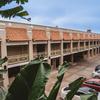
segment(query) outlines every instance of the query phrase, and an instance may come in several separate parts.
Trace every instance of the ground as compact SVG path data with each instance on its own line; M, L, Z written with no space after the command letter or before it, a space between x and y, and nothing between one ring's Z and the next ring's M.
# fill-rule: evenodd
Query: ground
M81 76L88 78L91 78L91 74L94 69L96 65L100 64L100 55L96 56L94 56L94 57L87 60L82 61L77 63L78 64L75 63L74 65L70 66L70 67L66 72L64 76L63 81L60 88L61 88L67 85L71 82L80 77ZM53 85L54 84L56 80L57 70L56 70L52 71L52 72L50 76L48 83L47 81L46 90L46 94L48 95L50 90L52 89ZM60 99L60 96L58 92L57 100L60 100L59 97Z

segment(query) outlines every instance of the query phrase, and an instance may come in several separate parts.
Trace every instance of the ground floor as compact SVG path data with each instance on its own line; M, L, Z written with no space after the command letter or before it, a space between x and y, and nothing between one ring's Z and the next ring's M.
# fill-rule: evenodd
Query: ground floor
M46 59L47 63L48 61L49 60L50 60L50 64L52 68L53 71L58 69L58 66L65 61L66 61L72 64L73 65L77 64L83 61L87 61L88 60L98 56L100 53L99 49L95 48L96 49L92 49L85 51L77 52L69 54L66 54L62 56L61 55L54 57L50 58L50 59ZM18 66L15 66L8 68L8 73L7 71L6 75L2 76L4 77L4 83L6 87L7 85L7 83L10 84L12 83L16 75L20 72L21 68L23 68L23 66L19 65L21 66L16 65ZM85 63L87 62L83 62ZM8 79L8 82L7 81Z

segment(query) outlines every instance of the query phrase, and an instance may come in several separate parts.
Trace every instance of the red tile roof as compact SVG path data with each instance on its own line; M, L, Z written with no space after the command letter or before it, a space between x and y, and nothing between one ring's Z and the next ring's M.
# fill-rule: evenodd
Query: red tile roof
M51 35L50 33L50 39L54 41L59 40L61 40L60 32L58 31L50 31Z
M71 40L71 38L70 33L66 32L64 32L63 35L63 40Z
M48 40L47 36L46 35L46 31L44 30L37 29L33 29L32 31L33 35L32 33L32 39L35 41L44 41Z
M7 41L28 41L29 39L27 35L27 30L23 28L18 28L6 27L6 37Z

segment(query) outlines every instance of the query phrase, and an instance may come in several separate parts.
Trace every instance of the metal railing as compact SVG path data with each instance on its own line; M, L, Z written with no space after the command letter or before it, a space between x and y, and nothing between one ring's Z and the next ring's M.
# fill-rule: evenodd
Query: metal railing
M74 52L79 51L78 47L74 47L72 51Z
M86 45L86 49L89 49L89 46Z
M35 58L40 57L47 58L48 55L47 52L36 52L38 53L33 53L33 57Z
M69 49L63 49L63 53L65 54L66 53L70 53L71 51L70 47Z
M51 56L61 55L61 50L51 50Z
M84 50L84 46L80 46L80 50Z
M18 55L8 56L8 64L15 64L19 63L26 62L29 60L29 55L27 54L22 54Z

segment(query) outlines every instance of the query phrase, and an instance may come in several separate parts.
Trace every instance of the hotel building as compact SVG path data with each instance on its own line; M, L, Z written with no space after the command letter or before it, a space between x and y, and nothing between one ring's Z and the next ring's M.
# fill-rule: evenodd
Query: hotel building
M93 34L90 30L86 31L82 31L67 29L57 27L53 27L38 25L29 24L13 22L5 21L0 21L0 57L3 58L6 56L8 57L8 61L2 66L6 65L8 70L6 74L5 72L3 75L3 83L1 80L1 84L3 84L6 88L23 66L24 65L25 65L30 61L37 57L44 57L44 60L48 62L51 65L52 69L57 69L58 65L63 63L65 61L72 62L77 62L81 60L82 59L88 59L99 54L100 54L100 34L94 33Z

